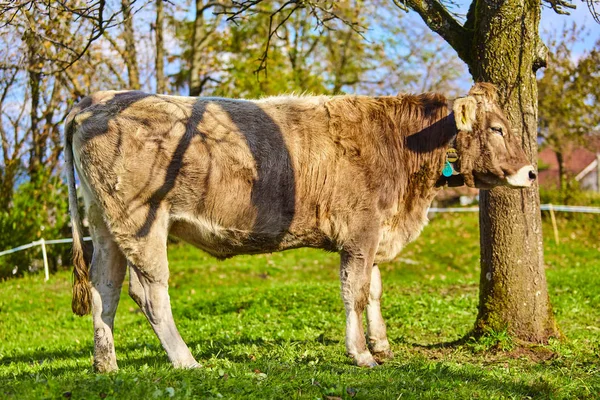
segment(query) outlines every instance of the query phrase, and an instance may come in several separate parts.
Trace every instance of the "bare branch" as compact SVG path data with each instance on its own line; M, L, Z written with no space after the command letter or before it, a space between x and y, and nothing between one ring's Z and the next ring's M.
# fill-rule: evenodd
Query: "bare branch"
M400 8L406 11L406 6L417 12L430 29L442 36L457 52L460 58L468 64L471 62L471 54L470 49L473 35L472 31L466 29L457 21L443 4L437 0L407 0L401 3L400 1L394 0L394 3Z
M546 3L558 14L565 15L570 15L569 11L565 10L565 8L572 9L576 9L576 6L569 1L567 0L542 0Z
M68 55L64 60L59 54L50 55L46 49L46 56L42 58L51 61L52 69L43 71L44 75L51 75L63 72L77 62L89 49L92 43L101 37L106 30L118 24L116 17L122 13L122 9L109 15L105 15L106 5L106 0L98 0L87 3L76 3L85 5L77 7L73 5L74 1L64 0L46 1L42 2L33 0L15 0L11 1L0 1L0 27L10 26L15 27L19 26L35 35L39 40L53 44L55 48L67 51ZM77 22L79 26L73 26L70 40L60 41L50 36L39 28L35 20L41 17L50 20L56 17L56 13L66 13L72 16L72 21ZM22 25L23 21L17 20L19 15L23 16L26 26ZM132 4L138 0L132 0Z
M265 45L265 49L262 55L259 59L260 62L255 74L259 74L263 69L265 72L265 78L267 75L267 64L268 56L270 45L272 38L277 32L280 27L290 18L295 11L301 7L297 5L289 12L287 16L282 19L278 24L274 30L272 29L273 19L276 15L283 11L288 5L296 3L292 0L291 0L282 5L279 9L271 14L269 18L269 34L266 41Z
M258 59L259 65L255 72L258 75L261 71L265 71L266 76L269 53L272 40L274 36L280 37L278 32L297 10L305 8L309 10L308 14L315 19L316 28L321 30L334 30L340 28L333 25L334 22L338 22L348 26L351 30L364 38L365 28L359 23L335 12L335 1L311 0L290 0L284 3L275 11L267 11L259 6L267 2L263 0L245 0L243 1L232 1L231 8L215 13L226 15L228 21L235 23L246 15L263 14L269 15L269 28L263 53ZM281 18L273 29L274 22L277 16L284 13L291 5L293 7L290 12Z
M600 24L600 0L585 0L588 6L589 10L593 17L596 22Z

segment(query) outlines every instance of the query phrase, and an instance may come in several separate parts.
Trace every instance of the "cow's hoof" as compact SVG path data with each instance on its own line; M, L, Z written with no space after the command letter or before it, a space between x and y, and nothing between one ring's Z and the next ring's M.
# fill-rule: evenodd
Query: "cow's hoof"
M387 349L382 351L374 352L372 354L375 360L380 364L386 361L392 360L394 357L394 353L389 349Z
M357 367L358 366L366 368L373 368L378 366L379 365L377 361L374 359L372 360L367 362L361 363L357 363Z
M362 367L370 368L378 366L378 364L371 353L369 352L365 352L353 357L356 365Z
M202 368L202 365L195 361L193 362L187 363L183 364L183 363L174 365L174 368L179 369L193 369Z

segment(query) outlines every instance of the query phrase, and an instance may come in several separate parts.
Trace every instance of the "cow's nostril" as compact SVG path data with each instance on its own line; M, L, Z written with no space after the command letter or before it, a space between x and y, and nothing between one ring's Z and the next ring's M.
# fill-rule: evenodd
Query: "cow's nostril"
M529 177L531 180L535 180L537 176L535 172L536 171L529 171Z

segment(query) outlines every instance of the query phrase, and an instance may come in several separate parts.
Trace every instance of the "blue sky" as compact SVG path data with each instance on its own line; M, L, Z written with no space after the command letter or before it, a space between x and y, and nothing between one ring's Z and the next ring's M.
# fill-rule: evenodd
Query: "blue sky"
M600 39L600 25L593 18L586 3L580 0L573 1L577 8L570 11L571 15L557 15L552 9L545 7L542 10L542 17L540 25L540 32L543 38L549 33L562 29L565 24L570 24L575 21L578 26L585 26L589 33L589 35L573 49L575 54L591 49L596 41Z

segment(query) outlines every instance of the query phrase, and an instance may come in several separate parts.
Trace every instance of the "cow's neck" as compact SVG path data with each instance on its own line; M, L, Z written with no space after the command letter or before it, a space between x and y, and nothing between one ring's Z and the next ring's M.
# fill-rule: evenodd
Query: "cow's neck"
M456 186L463 183L460 175L443 176L442 171L446 162L447 152L456 139L457 131L453 113L451 112L445 115L426 122L415 132L406 136L405 142L404 155L400 158L402 166L405 170L406 181L400 185L400 203L405 205L408 211L414 207L422 207L429 204L441 186L442 177L444 182L448 180L451 185Z
M402 165L407 169L406 180L400 186L398 202L398 208L394 216L387 221L376 259L382 261L389 260L396 256L406 244L415 239L427 222L427 212L435 195L441 190L441 178L445 178L444 185L459 186L463 184L461 175L452 175L446 178L442 176L442 169L445 162L447 149L454 143L457 133L454 117L451 113L406 138L405 157L401 157L402 160L411 159L413 163Z

